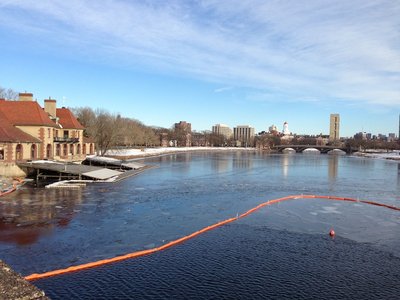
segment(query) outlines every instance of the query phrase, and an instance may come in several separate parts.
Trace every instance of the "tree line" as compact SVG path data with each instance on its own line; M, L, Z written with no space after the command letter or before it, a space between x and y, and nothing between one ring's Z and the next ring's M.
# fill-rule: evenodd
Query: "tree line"
M160 142L159 129L147 126L135 119L123 117L119 114L113 114L103 109L98 109L94 110L88 107L83 107L79 108L73 108L71 109L78 121L85 127L84 136L87 137L92 138L96 144L98 153L104 156L107 150L124 147L146 147L159 146Z
M187 132L181 128L166 128L146 126L141 122L135 119L123 117L119 114L113 114L103 109L98 109L94 110L88 107L70 108L81 124L85 127L84 136L92 138L96 144L97 150L100 155L104 155L108 150L118 148L146 147L167 146L171 140L175 142L174 146L186 146L188 138L192 146L212 146L216 147L229 146L234 146L235 142L232 137L228 138L222 135L218 135L208 131L196 132ZM385 149L392 150L400 148L400 139L396 142L389 142L381 140L365 140L358 138L351 138L346 140L346 146L355 147L362 149ZM254 143L258 148L269 149L282 143L281 139L277 136L269 134L262 134L255 136ZM0 97L9 100L14 100L18 99L18 93L12 89L7 89L0 86ZM307 138L308 139L294 139L291 143L312 145L316 143L316 139Z
M9 88L7 89L0 86L0 99L13 100L19 99L18 98L18 93L12 89Z

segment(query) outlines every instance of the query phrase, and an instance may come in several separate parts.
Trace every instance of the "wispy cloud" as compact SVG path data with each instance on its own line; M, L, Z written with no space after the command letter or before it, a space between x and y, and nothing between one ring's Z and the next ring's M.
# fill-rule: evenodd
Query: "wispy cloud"
M395 107L400 107L400 19L400 2L396 1L288 1L237 0L227 1L210 0L193 3L184 1L92 1L86 0L54 1L0 1L0 27L37 38L59 51L62 45L65 50L75 54L101 58L110 61L151 68L163 72L173 72L216 82L228 86L247 87L277 95L276 101L295 96L300 101L315 101L334 98L351 103L362 103ZM215 90L220 93L224 88Z
M219 88L218 88L214 90L214 93L220 93L232 90L234 88L231 86L227 86Z

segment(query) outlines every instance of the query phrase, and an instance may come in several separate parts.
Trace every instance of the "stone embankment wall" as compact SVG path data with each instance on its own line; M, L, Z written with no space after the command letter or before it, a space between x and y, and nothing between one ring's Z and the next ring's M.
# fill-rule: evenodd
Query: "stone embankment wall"
M0 176L9 177L25 177L26 175L26 173L14 163L7 163L3 162L1 163L0 164Z
M28 282L20 275L14 271L6 264L0 260L0 299L26 300L51 300L47 297L46 297L44 292Z

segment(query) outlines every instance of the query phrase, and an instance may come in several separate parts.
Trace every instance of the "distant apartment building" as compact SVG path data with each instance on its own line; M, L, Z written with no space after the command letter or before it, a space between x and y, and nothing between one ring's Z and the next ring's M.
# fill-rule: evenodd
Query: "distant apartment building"
M379 133L378 135L378 139L383 140L387 140L387 136L384 134Z
M212 133L218 135L222 135L226 138L228 139L232 137L233 132L231 128L227 125L223 124L217 124L213 126L212 127Z
M210 146L210 142L209 137L211 133L210 131L198 132L193 131L192 134L192 136L191 145L195 147L206 147Z
M396 136L395 133L389 133L388 136L387 140L388 142L392 142L396 140Z
M331 114L330 117L330 127L329 140L331 141L335 141L340 139L340 115L338 114Z
M4 99L0 99L0 175L9 176L23 176L23 171L18 167L18 163L30 160L47 159L63 161L81 161L85 159L87 154L94 154L94 143L84 138L83 133L84 128L68 108L56 108L56 100L52 99L45 100L43 109L33 98L33 94L29 93L20 93L18 101L9 101Z
M185 121L180 121L179 123L175 123L174 125L174 129L176 141L176 145L180 147L190 147L192 143L191 142L192 132L191 127L191 123L189 123Z
M365 132L359 132L354 135L354 139L361 140L367 140L367 133Z
M253 146L255 134L255 129L252 127L248 125L240 125L236 127L235 126L233 131L234 133L234 140L240 143L241 146Z

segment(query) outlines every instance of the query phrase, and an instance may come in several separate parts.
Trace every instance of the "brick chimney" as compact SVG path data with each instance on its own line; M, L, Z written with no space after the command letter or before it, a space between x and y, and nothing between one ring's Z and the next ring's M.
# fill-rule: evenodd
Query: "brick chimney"
M33 101L33 94L31 93L19 93L19 101Z
M45 112L49 114L51 117L56 118L56 101L55 99L51 99L49 98L44 100L44 108Z

